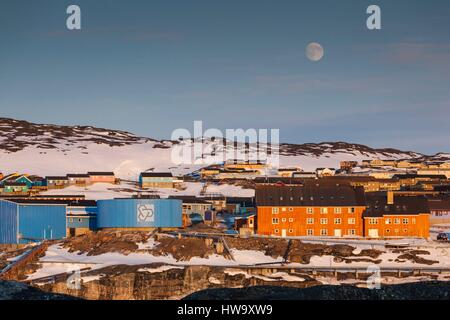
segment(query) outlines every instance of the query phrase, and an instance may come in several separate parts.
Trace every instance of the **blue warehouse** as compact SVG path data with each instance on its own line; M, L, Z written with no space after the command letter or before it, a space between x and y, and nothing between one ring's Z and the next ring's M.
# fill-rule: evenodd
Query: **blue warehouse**
M21 244L31 242L40 241L48 239L63 239L66 235L66 208L67 204L56 201L38 201L20 199L22 200L0 200L0 244Z
M101 200L97 201L98 210L97 219L97 229L132 229L143 230L157 228L178 228L182 227L182 201L177 199L152 199L135 198L131 199L123 199Z

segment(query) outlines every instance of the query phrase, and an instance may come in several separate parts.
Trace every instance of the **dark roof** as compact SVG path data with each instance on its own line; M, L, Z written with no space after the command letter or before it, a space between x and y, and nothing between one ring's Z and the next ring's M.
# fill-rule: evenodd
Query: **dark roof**
M227 197L226 202L228 204L239 204L247 206L247 207L255 205L254 204L254 197Z
M387 195L371 194L366 194L366 201L367 207L362 217L381 217L384 215L415 215L419 214L430 213L430 209L428 205L427 199L423 196L408 196L394 195L394 200L393 204L387 204Z
M145 177L172 177L172 173L168 172L144 172L140 174L142 175L140 176Z
M45 204L66 205L70 202L69 201L61 200L43 200L23 199L10 199L12 198L5 200L8 201L20 204L31 204L40 205Z
M303 186L284 186L262 185L256 187L256 205L259 206L365 206L364 197L364 191L362 187L355 187L345 184L338 184L315 180L306 182Z
M67 174L67 177L70 178L89 178L89 175L87 174Z
M260 184L275 184L279 183L286 184L302 184L305 179L303 178L283 177L256 177L254 180L255 183Z
M446 196L444 197L432 197L428 198L428 203L430 210L450 210L450 196Z
M26 186L26 183L14 182L6 181L5 183L4 181L4 186Z
M44 178L39 176L33 175L29 175L31 176L27 176L28 179L33 182L40 181L44 180Z
M132 196L132 199L160 199L160 196L157 194L137 194ZM121 198L114 198L117 199L123 199Z
M185 203L194 203L205 204L209 204L208 202L203 199L199 198L195 196L169 196L169 199L175 199L182 200L184 204Z
M393 176L393 178L404 179L424 178L438 179L445 180L448 178L444 175L440 175L422 174L397 174Z
M77 201L70 201L68 204L69 206L74 207L95 207L97 206L97 202L94 200L79 200Z
M68 180L67 176L48 176L47 175L46 180Z
M114 172L88 172L88 175L91 176L115 176Z

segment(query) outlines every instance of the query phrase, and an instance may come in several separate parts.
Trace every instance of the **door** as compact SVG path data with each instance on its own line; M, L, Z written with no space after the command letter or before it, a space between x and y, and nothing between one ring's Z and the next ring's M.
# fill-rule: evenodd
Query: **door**
M286 237L287 235L286 229L282 229L282 237Z
M342 237L342 233L341 229L335 229L334 234L335 237Z
M369 234L368 232L369 237L373 238L377 238L379 237L378 233L378 229L369 229Z

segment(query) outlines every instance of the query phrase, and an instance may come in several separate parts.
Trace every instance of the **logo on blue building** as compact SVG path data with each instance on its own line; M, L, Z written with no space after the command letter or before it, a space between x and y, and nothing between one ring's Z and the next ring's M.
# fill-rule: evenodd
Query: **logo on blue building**
M154 205L152 204L138 204L137 207L137 222L140 223L154 222Z

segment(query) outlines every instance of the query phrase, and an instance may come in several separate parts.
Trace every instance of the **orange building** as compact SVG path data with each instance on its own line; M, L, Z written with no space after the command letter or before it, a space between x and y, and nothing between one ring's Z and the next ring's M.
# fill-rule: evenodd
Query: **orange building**
M334 236L338 237L347 236L363 236L363 222L362 215L365 209L364 192L363 187L353 187L348 184L333 183L329 181L311 181L305 180L304 185L298 186L258 185L256 189L257 221L257 233L262 235L287 236Z
M114 172L88 172L88 174L91 183L106 183L115 184L116 182L116 178Z
M392 192L387 192L387 195L383 195L375 194L376 195L366 194L366 200L367 208L363 216L364 222L364 236L372 238L385 237L418 237L429 238L430 216L430 211L426 197L421 196L406 196L396 195Z

